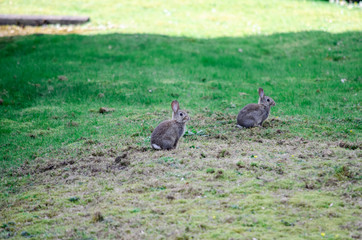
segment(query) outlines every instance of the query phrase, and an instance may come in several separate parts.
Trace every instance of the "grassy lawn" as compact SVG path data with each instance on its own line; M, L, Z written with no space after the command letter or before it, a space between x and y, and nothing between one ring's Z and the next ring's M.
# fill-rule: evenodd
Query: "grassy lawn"
M0 108L0 238L69 239L345 239L361 238L361 140L362 36L361 32L362 10L334 5L319 1L228 1L224 3L205 1L131 1L86 1L23 1L0 1L0 9L8 13L90 15L93 21L85 27L76 27L72 35L31 35L0 38L0 98L4 100ZM175 151L152 151L150 145L150 133L160 122L171 117L171 102L176 98L191 117L187 132ZM259 86L277 102L263 128L236 129L236 115L245 104L257 102ZM55 26L43 28L24 28L25 32L59 31ZM114 108L114 112L100 114L99 107ZM97 26L115 26L102 32Z
M140 0L125 1L113 0L65 0L61 1L37 0L0 0L0 13L15 14L60 15L79 15L90 16L91 22L84 26L79 27L75 26L64 28L50 28L45 27L21 29L0 27L4 34L13 31L20 33L27 32L60 32L65 33L69 32L84 33L91 31L109 31L125 33L150 33L177 36L189 36L201 38L208 37L218 37L222 36L235 37L258 34L270 34L284 32L315 31L341 32L350 31L361 31L362 10L358 7L352 8L337 6L321 0L254 0L250 1L242 0L215 1L209 0L154 0L150 1Z

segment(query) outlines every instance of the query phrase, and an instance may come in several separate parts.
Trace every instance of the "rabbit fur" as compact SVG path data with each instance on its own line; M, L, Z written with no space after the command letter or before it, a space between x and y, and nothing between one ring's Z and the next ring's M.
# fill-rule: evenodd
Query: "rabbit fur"
M268 118L270 111L271 107L276 105L274 100L271 98L267 96L266 97L262 88L259 88L259 99L258 104L249 104L244 107L239 113L237 117L237 123L239 127L243 127L248 128L258 126L262 126L263 122Z
M190 120L190 118L186 112L182 110L180 110L178 101L174 100L171 105L173 111L172 116L172 120L167 120L159 124L154 130L151 136L151 145L153 149L158 150L168 150L176 148L177 144L179 140L183 135L185 131L186 122Z

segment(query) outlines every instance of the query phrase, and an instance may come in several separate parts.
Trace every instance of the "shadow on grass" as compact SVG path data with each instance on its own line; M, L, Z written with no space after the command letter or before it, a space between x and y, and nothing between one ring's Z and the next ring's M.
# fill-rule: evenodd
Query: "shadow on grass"
M240 98L239 92L247 92L246 101L256 101L256 90L260 85L280 103L287 107L284 111L290 114L303 108L326 109L331 111L340 104L344 104L342 96L349 97L360 91L361 75L361 32L352 32L333 34L322 32L301 32L237 38L200 39L143 34L130 35L124 34L94 35L89 36L75 35L36 35L1 39L0 66L0 88L5 108L17 109L40 104L88 104L99 100L98 94L102 92L105 96L102 101L109 104L122 105L145 105L167 103L174 98L178 98L192 107L203 105L207 106L214 105L218 107L222 100L235 101ZM347 101L360 102L358 97ZM344 85L340 79L346 79Z

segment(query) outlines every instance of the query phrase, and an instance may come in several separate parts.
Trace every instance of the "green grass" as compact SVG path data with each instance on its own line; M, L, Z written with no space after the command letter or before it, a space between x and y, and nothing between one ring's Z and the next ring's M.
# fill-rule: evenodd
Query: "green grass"
M91 18L90 24L80 30L110 28L117 32L128 33L150 33L177 36L212 37L231 36L236 37L257 34L270 34L284 32L315 31L341 32L350 31L361 31L362 13L359 8L350 9L332 4L324 1L302 0L274 0L270 1L258 0L251 1L241 0L216 1L208 0L187 0L181 1L175 0L165 1L161 0L145 1L139 0L129 1L105 0L101 3L96 0L53 1L41 0L2 0L0 4L0 12L10 14L64 15L85 15Z
M4 101L0 108L0 225L0 238L13 237L29 234L36 238L103 239L127 238L210 239L345 239L360 237L359 229L361 189L361 100L362 74L361 9L351 9L318 1L286 1L232 1L216 3L206 1L130 2L108 1L103 3L68 1L44 2L22 1L1 1L0 8L9 13L91 15L92 21L87 27L108 23L127 26L93 34L15 36L0 38L0 98ZM149 145L151 132L160 122L171 117L170 103L176 98L191 117L186 135L181 141L178 150L164 152L152 151ZM237 113L245 104L257 102L258 86L277 102L263 128L241 130L235 127ZM115 108L114 112L103 114L98 113L100 107ZM104 221L94 220L95 212L100 212ZM124 157L115 163L116 156Z
M18 37L3 40L1 63L1 86L4 101L1 123L3 164L29 158L40 151L74 143L81 138L104 139L110 136L129 137L135 134L147 137L150 129L170 113L170 101L178 99L191 115L203 113L208 117L217 112L234 115L245 105L257 101L257 88L261 87L278 103L272 110L272 115L290 121L288 129L293 135L307 138L334 141L342 140L354 142L360 138L361 126L360 92L361 88L360 52L361 48L360 33L333 34L321 32L303 32L238 38L196 39L150 35L122 35L118 34L87 36L72 35L54 36L49 35ZM113 114L100 115L96 112L103 106L117 109ZM156 118L146 114L164 109L165 114ZM58 75L65 75L69 80L60 81ZM192 120L188 126L193 128ZM340 79L347 79L343 84ZM105 97L98 97L101 92Z

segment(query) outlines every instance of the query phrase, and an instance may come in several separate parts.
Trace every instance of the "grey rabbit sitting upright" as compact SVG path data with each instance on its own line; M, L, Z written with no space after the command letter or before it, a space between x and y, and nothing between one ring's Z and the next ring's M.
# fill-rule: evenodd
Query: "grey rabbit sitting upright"
M179 140L183 135L185 131L186 122L191 119L185 111L179 109L179 103L175 99L171 105L173 112L172 116L172 120L168 120L161 123L155 128L151 136L151 145L153 149L158 150L168 150L176 148L177 144Z
M267 96L266 97L262 88L259 88L259 100L258 104L249 104L244 107L239 113L237 117L237 121L238 127L243 127L248 128L258 126L262 126L262 123L268 118L270 111L271 107L276 105L274 100L271 98Z

